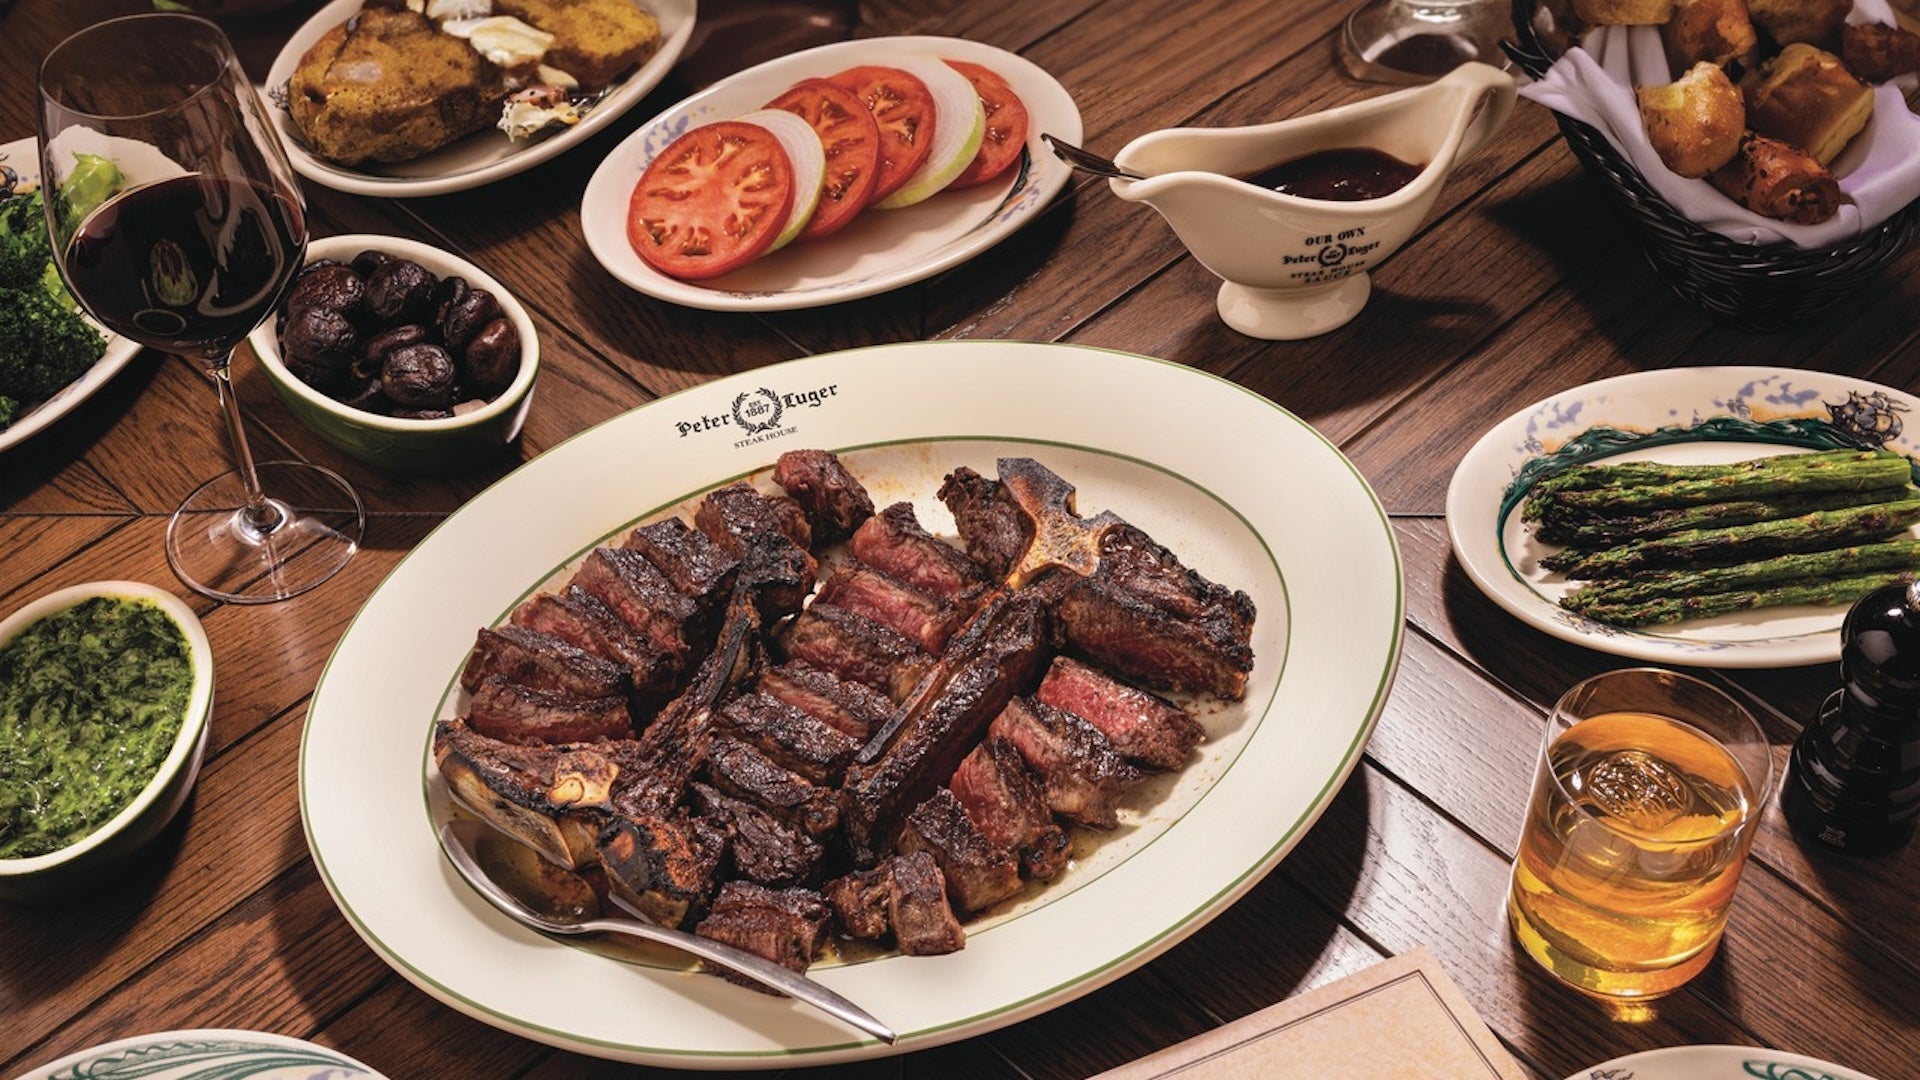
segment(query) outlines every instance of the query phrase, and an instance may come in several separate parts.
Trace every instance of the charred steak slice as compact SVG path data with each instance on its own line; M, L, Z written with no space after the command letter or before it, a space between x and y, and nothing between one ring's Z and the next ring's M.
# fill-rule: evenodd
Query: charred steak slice
M936 655L944 649L949 639L962 622L966 612L948 601L910 586L856 560L839 564L823 584L814 602L832 605L864 615L914 642L925 652Z
M843 788L847 846L857 865L871 865L890 849L903 815L948 779L1013 694L1034 687L1056 641L1049 598L1038 592L1020 592L999 597L955 643L919 695L861 750Z
M717 884L717 870L725 852L726 836L715 826L680 811L668 817L615 816L598 836L599 860L615 899L653 920L668 927L680 927L712 897Z
M572 584L599 599L636 633L672 657L677 665L683 667L691 650L690 634L697 634L699 609L695 601L675 590L670 581L641 554L622 548L600 547L590 553L572 579Z
M817 602L808 606L786 629L780 640L785 660L799 660L828 671L841 678L864 684L899 702L908 695L934 661L909 639L865 616L834 605Z
M632 686L628 672L622 667L556 637L510 623L498 628L481 628L461 677L461 685L471 694L487 676L496 675L534 689L580 698L629 695Z
M1082 717L1101 730L1128 761L1156 769L1168 770L1180 768L1206 733L1199 723L1179 707L1157 695L1132 686L1075 659L1057 656L1034 696L1036 700Z
M777 460L772 478L803 510L811 527L813 544L825 544L847 539L874 511L872 500L865 488L846 468L837 456L825 450L804 449L784 452Z
M837 785L858 747L850 737L804 711L758 691L730 700L715 717L720 730L756 747L777 762L815 784Z
M704 816L724 827L729 837L728 852L732 869L741 877L767 886L786 886L806 883L817 878L824 858L824 847L819 841L751 803L727 795L706 784L697 782L690 786L693 804Z
M1108 830L1117 826L1117 807L1129 785L1141 774L1124 760L1098 728L1077 716L1029 699L1014 699L992 722L990 734L1007 739L1042 779L1050 809L1072 822Z
M1033 539L1032 526L1023 511L1006 497L1001 482L983 476L969 467L961 466L947 476L936 494L953 514L958 532L972 560L996 580L1004 579L1018 562Z
M812 546L811 527L800 504L785 495L769 495L760 492L743 480L709 492L702 500L695 514L695 526L723 549L736 556L743 555L750 539L772 535L782 535L800 549L807 550Z
M452 795L476 815L561 865L580 867L596 861L595 842L631 755L631 743L578 746L525 746L483 736L458 719L437 723L431 748L435 764Z
M873 869L851 873L828 883L823 893L845 933L852 938L877 942L892 940L904 955L936 955L960 950L965 944L965 931L951 908L939 863L929 851L918 851L888 857Z
M1040 782L1012 743L1001 737L989 736L964 759L951 778L950 789L973 823L990 842L1017 852L1029 878L1049 880L1064 866L1070 854L1070 842L1064 830L1056 823Z
M560 594L539 593L517 607L510 617L511 623L553 636L627 670L637 703L656 702L669 693L678 670L671 656L633 632L598 599L572 586Z
M678 517L671 517L634 529L623 544L628 549L638 552L666 577L676 591L692 599L706 611L717 609L730 591L739 559Z
M1233 701L1243 698L1253 659L1250 638L1256 612L1248 595L1216 585L1185 566L1169 551L1130 525L1111 529L1102 539L1099 565L1093 576L1075 584L1059 612L1072 646L1102 666L1153 689L1210 692Z
M697 924L694 932L762 957L804 974L823 941L832 910L819 893L803 888L771 889L751 882L729 881L719 890L706 917ZM705 969L733 981L769 993L775 992L715 965L707 964Z
M832 789L817 786L775 762L752 746L731 737L715 736L708 751L707 774L713 786L725 793L758 806L814 837L828 836L840 823L840 810Z
M884 723L893 710L893 702L883 694L861 683L844 680L826 670L796 659L768 669L759 675L756 685L758 690L795 707L841 731L857 741L864 741L873 730Z
M911 503L901 502L890 505L870 518L854 532L849 546L860 561L920 590L957 603L965 603L980 594L989 583L984 573L961 551L927 532L920 524Z
M975 826L951 791L942 787L908 814L898 844L901 853L923 851L932 855L944 876L947 895L956 911L970 916L1016 894L1022 886L1017 860L1009 850L988 840Z
M466 721L479 734L511 742L535 744L573 743L600 738L621 738L633 735L626 697L576 698L528 687L494 674L483 681L470 699Z

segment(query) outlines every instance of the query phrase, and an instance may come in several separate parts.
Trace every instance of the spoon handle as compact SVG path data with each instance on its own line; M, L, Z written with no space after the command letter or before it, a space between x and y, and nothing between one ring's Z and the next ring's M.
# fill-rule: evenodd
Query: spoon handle
M665 927L636 918L603 917L579 923L581 929L623 934L671 946L733 971L813 1006L891 1045L896 1041L896 1034L883 1023L852 1002L820 983L765 958L700 935Z

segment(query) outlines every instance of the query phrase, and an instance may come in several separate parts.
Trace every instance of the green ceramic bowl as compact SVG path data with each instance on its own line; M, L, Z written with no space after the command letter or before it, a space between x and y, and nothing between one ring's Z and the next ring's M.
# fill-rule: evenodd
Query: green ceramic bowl
M503 285L473 264L439 248L396 237L354 234L324 238L308 245L307 260L331 259L345 263L364 250L373 249L415 261L438 276L462 276L472 288L489 290L518 330L522 345L521 363L515 380L500 396L478 409L446 419L420 420L388 417L347 406L303 382L283 363L272 318L255 331L248 339L282 401L298 419L336 447L369 464L398 472L443 474L481 467L494 461L518 437L531 402L538 367L539 349L535 328L528 313Z
M146 601L157 606L184 634L191 659L192 684L181 726L158 770L131 802L91 833L59 850L25 858L0 858L0 901L43 904L83 897L112 879L125 860L157 836L186 803L204 754L213 702L214 678L211 646L200 622L188 606L165 589L134 581L100 581L61 589L33 601L0 621L0 645L10 641L31 624L98 595Z

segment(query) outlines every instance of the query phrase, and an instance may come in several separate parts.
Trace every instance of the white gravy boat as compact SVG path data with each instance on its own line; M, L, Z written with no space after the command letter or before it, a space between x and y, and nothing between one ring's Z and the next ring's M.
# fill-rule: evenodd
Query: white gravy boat
M1505 122L1516 101L1515 83L1509 75L1487 64L1468 62L1437 82L1276 123L1232 128L1175 128L1151 132L1128 143L1115 158L1116 165L1145 179L1109 179L1112 191L1121 198L1150 205L1166 219L1197 260L1224 281L1218 296L1218 311L1229 326L1251 336L1282 341L1314 336L1342 326L1361 310L1371 292L1366 270L1396 251L1419 227L1454 164L1475 151ZM1422 168L1409 183L1384 197L1355 201L1310 200L1236 180L1324 150L1368 147Z

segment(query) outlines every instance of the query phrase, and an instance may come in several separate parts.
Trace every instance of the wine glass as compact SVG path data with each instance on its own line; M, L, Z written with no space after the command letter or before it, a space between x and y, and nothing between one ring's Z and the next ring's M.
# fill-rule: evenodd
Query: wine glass
M1349 75L1370 81L1407 84L1429 82L1446 74L1464 62L1479 61L1503 68L1507 62L1500 47L1500 39L1511 31L1510 4L1503 0L1364 0L1347 17L1339 41L1339 53Z
M280 303L301 265L308 238L304 205L284 152L226 37L215 24L196 16L156 12L100 22L58 44L43 60L39 74L43 193L60 275L88 313L116 333L199 364L212 378L235 468L191 492L170 519L167 535L168 562L183 583L204 595L241 603L269 602L303 593L336 573L358 548L365 524L364 505L348 483L332 471L302 462L253 462L231 378L231 351Z

